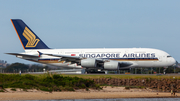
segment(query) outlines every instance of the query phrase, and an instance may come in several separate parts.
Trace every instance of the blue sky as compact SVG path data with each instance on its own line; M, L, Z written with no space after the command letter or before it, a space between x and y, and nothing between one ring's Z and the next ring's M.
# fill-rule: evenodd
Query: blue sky
M30 62L3 53L20 52L24 52L23 48L13 27L10 19L22 19L50 48L118 48L134 48L132 47L140 48L154 48L166 51L168 53L173 56L176 60L180 62L180 45L179 47L180 39L179 41L180 33L180 0L0 0L0 34L1 38L0 43L0 59L5 60L9 63L19 62L26 63L34 63Z

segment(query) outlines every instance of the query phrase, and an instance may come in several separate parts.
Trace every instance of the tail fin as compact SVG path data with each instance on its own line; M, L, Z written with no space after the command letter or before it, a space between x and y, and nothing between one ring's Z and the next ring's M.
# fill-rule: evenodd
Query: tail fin
M22 20L18 19L11 19L11 21L14 27L21 42L24 49L49 49L43 41L29 28Z

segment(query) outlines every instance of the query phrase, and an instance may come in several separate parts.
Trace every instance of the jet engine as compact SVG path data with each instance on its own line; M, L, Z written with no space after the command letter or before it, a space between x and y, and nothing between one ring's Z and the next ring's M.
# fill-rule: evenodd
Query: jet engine
M117 61L108 61L110 62L105 62L104 65L104 69L109 70L119 70L120 66L119 62Z
M87 58L89 59L85 59L81 60L81 65L82 67L93 68L97 66L97 62L96 59L95 59Z

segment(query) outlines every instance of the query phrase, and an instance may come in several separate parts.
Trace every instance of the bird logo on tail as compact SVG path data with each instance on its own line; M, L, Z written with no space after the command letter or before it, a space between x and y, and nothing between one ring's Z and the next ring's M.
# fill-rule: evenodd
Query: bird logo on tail
M25 28L23 34L23 35L28 41L28 42L25 47L36 47L36 46L40 40L35 38L37 37L26 27Z

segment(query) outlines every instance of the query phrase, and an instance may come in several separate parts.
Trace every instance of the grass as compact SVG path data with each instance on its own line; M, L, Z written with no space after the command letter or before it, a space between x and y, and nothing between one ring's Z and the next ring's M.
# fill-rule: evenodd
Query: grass
M27 75L11 74L0 74L0 87L3 88L14 88L11 90L15 90L16 88L20 88L24 90L25 91L27 91L27 89L34 89L51 92L54 91L74 91L76 89L87 89L91 88L96 89L100 89L100 86L95 84L94 81L93 81L89 79L85 79L77 77L61 76L63 75L56 74L52 75L50 74L36 75L25 74Z
M77 77L86 79L90 79L103 78L112 78L127 79L150 79L148 78L153 79L163 79L161 78L166 79L180 79L180 75L172 75L174 74L168 75L170 74L162 75L158 75L154 74L150 75L138 74L137 75L133 74L122 74L118 75L114 74L106 74L108 75L102 74L97 75L99 74L61 74L62 76L67 77ZM30 75L36 76L40 78L42 78L46 76L47 75L41 74L32 74ZM27 75L25 74L20 74L23 75ZM12 74L7 74L10 75Z
M87 75L63 75L65 76L74 77L78 77L87 79L91 79L95 78L93 79L98 78L112 78L127 79L149 79L147 78L156 79L163 79L161 78L166 79L180 79L180 75L158 75L160 76L152 75L145 75L141 74L137 75L132 74L124 75L110 75L112 74L104 75L91 75L85 74Z

